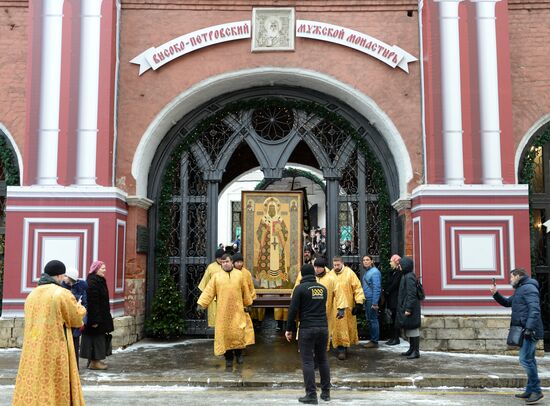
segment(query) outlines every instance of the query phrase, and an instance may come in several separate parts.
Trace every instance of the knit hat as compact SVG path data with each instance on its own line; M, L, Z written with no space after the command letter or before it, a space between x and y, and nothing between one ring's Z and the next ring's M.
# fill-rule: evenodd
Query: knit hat
M401 260L401 257L399 255L395 254L389 259L392 261L396 264L399 265Z
M304 277L308 275L315 275L314 267L313 266L309 264L306 264L301 267L301 273L302 277Z
M96 260L97 261L94 261L90 267L90 273L94 273L98 271L104 264L104 263L105 262Z
M77 281L79 276L79 274L78 270L72 267L70 267L66 269L65 275L74 281Z
M226 252L225 253L225 249L221 248L220 248L215 251L215 258L217 258L217 259L222 257Z
M51 276L63 275L66 271L66 267L65 266L61 261L55 260L51 260L45 265L44 269L44 273L45 273Z
M403 272L408 272L413 271L414 267L414 263L411 257L403 257L401 260L400 265Z
M237 253L232 256L232 258L233 262L242 261L244 262L244 259L241 253Z
M325 258L321 257L315 259L314 264L315 267L321 267L325 268L327 266L327 262Z

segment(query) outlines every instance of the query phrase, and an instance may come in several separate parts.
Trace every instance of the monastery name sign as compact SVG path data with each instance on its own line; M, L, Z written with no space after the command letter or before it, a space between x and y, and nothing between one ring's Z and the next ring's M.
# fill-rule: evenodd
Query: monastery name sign
M389 45L382 41L363 33L348 28L321 22L306 20L294 20L294 8L261 8L253 10L253 18L254 24L249 20L227 23L200 29L173 39L157 47L151 47L130 61L139 65L139 76L150 69L155 70L175 59L202 48L221 43L231 41L252 38L252 52L286 51L294 51L294 38L299 37L329 42L348 47L369 55L385 63L393 68L398 67L408 73L408 63L417 61L417 58L395 45Z

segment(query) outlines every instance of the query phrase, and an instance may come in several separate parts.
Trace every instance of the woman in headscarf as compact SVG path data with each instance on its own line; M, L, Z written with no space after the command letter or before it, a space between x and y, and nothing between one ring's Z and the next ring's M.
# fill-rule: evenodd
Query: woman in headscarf
M114 330L113 321L110 311L108 287L105 278L106 267L103 261L94 261L90 268L90 272L87 278L88 287L87 294L88 304L87 308L88 312L86 326L82 338L80 357L88 359L88 368L96 370L104 370L108 367L103 361L107 356L111 355L111 336L109 333Z

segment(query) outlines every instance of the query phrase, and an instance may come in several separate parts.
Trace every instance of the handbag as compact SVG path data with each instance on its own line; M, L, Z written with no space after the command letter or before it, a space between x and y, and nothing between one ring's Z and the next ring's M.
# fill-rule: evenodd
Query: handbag
M524 335L524 328L520 326L510 326L508 335L507 340L507 345L510 346L521 347L523 343Z

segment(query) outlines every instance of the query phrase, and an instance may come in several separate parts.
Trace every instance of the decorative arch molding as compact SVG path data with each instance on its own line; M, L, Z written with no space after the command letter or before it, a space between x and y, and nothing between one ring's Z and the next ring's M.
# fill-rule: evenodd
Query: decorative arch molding
M528 149L537 136L543 132L546 129L550 127L550 112L537 120L528 130L524 135L520 141L516 150L514 163L515 175L515 179L517 184L519 181L519 173L521 166L522 161L527 153Z
M132 165L132 174L136 181L136 196L146 198L148 190L148 178L153 160L159 146L174 124L191 112L213 99L219 98L219 95L257 87L274 86L299 87L316 91L334 97L350 107L369 121L381 135L385 144L385 150L391 154L395 165L397 182L397 190L390 190L391 199L396 200L407 195L407 184L412 178L412 167L409 153L399 132L387 114L369 97L350 86L330 76L317 72L308 70L270 67L243 70L221 74L198 83L175 98L160 111L144 133L134 155Z
M16 164L16 168L12 169L12 171L16 171L18 173L14 173L8 174L16 178L9 182L8 181L8 186L22 185L23 177L23 161L21 153L13 137L4 124L0 122L0 137L2 138L0 141L0 148L2 147L2 143L5 142L7 149L8 147L9 153L14 158L12 163ZM3 161L4 157L0 155L0 159ZM9 168L4 168L9 171ZM0 164L4 164L2 161Z

